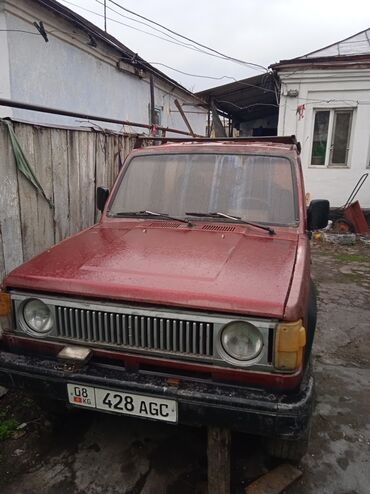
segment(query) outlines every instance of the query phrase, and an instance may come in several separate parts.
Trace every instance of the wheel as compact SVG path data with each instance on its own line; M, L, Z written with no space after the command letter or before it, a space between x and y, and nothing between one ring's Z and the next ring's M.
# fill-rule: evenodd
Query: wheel
M353 233L354 231L354 226L352 222L344 218L339 218L334 222L333 227L333 231L337 233Z
M306 431L308 432L301 438L297 440L290 440L286 439L274 438L269 439L267 446L268 452L270 456L277 458L291 461L294 463L299 463L300 461L306 453L308 448L310 431Z
M311 431L311 420L309 420L307 428L302 436L298 439L293 440L291 439L283 439L275 437L269 438L267 442L267 450L269 455L273 457L290 461L294 463L298 464L306 453L308 448ZM305 373L302 382L303 388L307 385L311 375L312 375L312 358L310 357L306 365ZM313 408L313 404L315 400L315 387L313 393L313 398L310 412L310 416L312 416Z

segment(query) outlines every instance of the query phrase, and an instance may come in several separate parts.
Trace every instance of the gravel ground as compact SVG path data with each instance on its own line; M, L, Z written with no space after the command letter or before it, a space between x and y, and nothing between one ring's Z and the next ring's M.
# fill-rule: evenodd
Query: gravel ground
M0 493L5 494L32 494L37 493L60 494L206 494L206 435L204 430L166 425L78 410L59 418L48 414L28 396L11 391L3 395L0 388ZM316 243L313 246L313 270L318 289L319 312L317 333L314 347L317 396L310 447L301 464L304 476L287 490L285 494L368 494L370 490L370 413L370 247L365 245L347 247ZM248 483L278 464L265 456L261 439L241 435L233 438L232 464L233 494L241 494Z

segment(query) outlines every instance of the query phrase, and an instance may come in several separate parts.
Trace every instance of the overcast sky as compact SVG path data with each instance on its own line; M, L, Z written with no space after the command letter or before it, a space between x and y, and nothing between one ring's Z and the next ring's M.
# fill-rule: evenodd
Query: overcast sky
M166 0L113 0L118 4L155 21L185 36L233 57L266 66L283 59L293 58L323 47L370 27L370 0ZM218 77L227 76L239 79L255 75L260 72L245 66L216 58L159 39L107 19L107 31L152 64L158 62L188 73L206 76ZM63 3L103 29L103 0L59 0ZM188 76L179 73L160 65L155 66L191 90L197 91L230 82L230 79L215 80ZM143 25L122 17L119 14L135 18L132 14L125 12L115 5L107 0L107 17L162 37L166 36ZM99 16L81 9L89 9ZM179 38L178 42L188 43Z

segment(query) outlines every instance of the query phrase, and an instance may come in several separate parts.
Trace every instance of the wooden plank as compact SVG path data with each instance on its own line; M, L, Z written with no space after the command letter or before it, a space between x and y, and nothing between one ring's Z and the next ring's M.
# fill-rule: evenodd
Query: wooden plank
M95 135L95 181L96 187L101 186L108 186L108 173L106 161L106 151L107 139L106 135L102 132L97 132ZM97 210L96 205L96 201L94 201L95 215L95 220L96 222L100 219L101 213Z
M18 171L19 196L21 219L22 238L23 246L24 260L28 260L39 252L39 234L37 208L37 197L35 189L23 175ZM24 124L14 124L15 131L21 147L32 169L35 171L34 131L34 127Z
M81 223L80 228L86 228L94 223L95 211L95 167L94 150L95 152L94 134L86 132L79 132L79 139L80 143L79 148L79 155L80 190L80 213Z
M51 156L53 171L53 189L55 212L54 211L55 229L55 243L65 238L69 235L70 224L69 223L69 200L68 159L68 150L67 131L60 129L52 129L51 134Z
M106 156L107 136L101 132L97 132L95 142L95 152L96 186L108 186L108 173L106 161Z
M51 129L43 127L36 127L34 130L34 144L35 166L34 171L37 178L44 191L47 198L53 202L53 177L51 147ZM54 234L54 211L50 206L46 200L41 194L37 194L37 223L38 231L36 249L36 254L53 245L55 241Z
M113 136L113 166L112 185L113 185L118 175L119 171L119 162L120 154L119 156L120 150L120 137L116 135Z
M261 477L245 488L245 494L280 494L294 482L302 476L303 472L290 464L282 464Z
M87 175L86 173L87 181L86 210L87 226L93 225L95 222L95 210L96 182L96 156L95 154L96 150L95 141L96 137L95 133L92 132L88 134L88 149L87 147L88 152Z
M80 193L81 188L80 179L79 154L79 132L70 130L67 135L68 145L68 157L69 203L70 222L69 231L70 234L77 232L81 229Z
M106 162L108 177L107 175L108 181L108 187L111 188L114 182L116 174L115 169L116 171L116 167L114 159L114 136L112 135L108 135L107 137L106 156Z
M0 225L0 285L6 274L5 267L5 261L3 249L3 241L2 237L1 222ZM1 129L0 131L1 133Z
M10 143L8 131L5 125L0 124L0 209L1 249L0 260L2 267L0 268L1 276L9 272L23 262L23 255L21 225L18 195L18 183L16 167L13 152Z
M127 155L133 150L136 142L136 136L125 136L125 154L124 159L126 159Z
M180 113L180 114L184 121L191 135L195 137L195 134L185 113L180 102L179 103L178 99L175 99L174 102Z
M208 427L208 445L207 449L208 463L208 494L230 494L230 461L231 439L231 434L229 429L214 427Z

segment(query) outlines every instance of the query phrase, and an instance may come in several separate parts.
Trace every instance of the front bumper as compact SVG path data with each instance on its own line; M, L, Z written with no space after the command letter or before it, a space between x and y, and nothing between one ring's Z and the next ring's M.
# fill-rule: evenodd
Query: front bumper
M121 367L91 362L78 369L57 360L0 351L0 384L10 388L15 388L42 395L58 400L68 401L67 390L67 382L83 385L93 386L125 392L149 395L177 400L179 423L194 425L217 425L248 433L292 439L298 439L303 436L309 424L313 403L313 376L306 376L299 391L284 394L233 384L218 383L181 376L178 381L169 379L169 375L151 371L131 371Z

